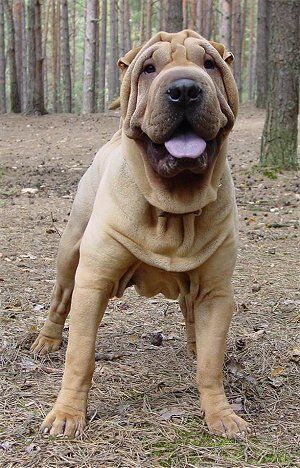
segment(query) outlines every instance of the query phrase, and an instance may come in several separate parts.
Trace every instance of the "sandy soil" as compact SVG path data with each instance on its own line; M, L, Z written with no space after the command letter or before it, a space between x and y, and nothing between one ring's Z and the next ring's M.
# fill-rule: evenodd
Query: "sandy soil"
M55 276L55 257L60 234L64 228L78 181L99 147L106 142L118 126L118 113L85 117L62 115L33 118L9 115L0 117L0 205L1 371L0 466L45 467L72 466L77 467L192 467L205 466L232 467L299 466L299 392L299 305L300 301L299 286L299 177L294 173L273 174L256 168L264 115L249 107L243 107L231 139L229 157L235 181L240 220L241 241L238 262L234 278L237 303L237 310L230 332L225 369L226 391L236 410L251 421L257 435L245 442L222 440L209 435L200 416L195 380L195 361L186 355L184 324L177 303L158 296L150 300L138 297L132 289L127 290L123 299L111 301L99 332L96 368L90 399L89 414L90 422L82 439L74 441L41 436L38 431L42 419L53 403L61 381L66 342L60 351L46 358L34 358L28 348L45 319ZM162 332L163 338L160 346L154 345L157 332ZM67 341L68 325L64 333Z

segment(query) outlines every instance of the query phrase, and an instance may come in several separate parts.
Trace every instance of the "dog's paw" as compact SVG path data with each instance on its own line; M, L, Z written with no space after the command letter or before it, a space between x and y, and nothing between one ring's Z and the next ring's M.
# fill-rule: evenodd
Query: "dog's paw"
M58 350L61 344L62 340L61 338L53 338L47 337L40 333L34 342L31 347L31 351L35 354L41 355L42 356Z
M86 421L85 414L80 411L74 410L67 406L65 410L57 408L55 406L48 414L44 420L41 426L41 432L45 434L49 434L53 436L64 436L72 438L81 435L86 425Z
M241 439L245 439L251 432L250 426L247 422L232 411L232 413L224 415L222 413L210 415L205 417L206 422L208 426L209 430L212 434L228 438Z

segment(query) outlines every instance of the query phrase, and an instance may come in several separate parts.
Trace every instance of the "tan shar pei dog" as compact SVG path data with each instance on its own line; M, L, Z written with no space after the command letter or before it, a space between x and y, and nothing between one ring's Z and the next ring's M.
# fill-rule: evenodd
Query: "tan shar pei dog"
M41 425L44 433L72 436L80 434L86 423L87 400L95 364L95 342L98 328L110 297L121 297L126 287L134 285L138 292L148 298L162 292L167 298L178 299L186 324L188 349L197 354L197 383L201 396L201 408L211 432L229 437L245 436L249 430L247 423L232 410L224 393L222 371L227 333L234 309L234 299L231 282L237 254L237 214L233 183L226 157L227 138L235 122L238 106L237 89L229 66L233 56L220 44L209 42L190 29L174 34L159 32L141 48L129 52L118 62L122 72L121 95L121 128L99 152L80 182L68 224L60 242L57 266L57 277L48 318L32 348L36 353L43 354L57 350L61 342L64 323L71 308L70 331L62 386L54 406Z

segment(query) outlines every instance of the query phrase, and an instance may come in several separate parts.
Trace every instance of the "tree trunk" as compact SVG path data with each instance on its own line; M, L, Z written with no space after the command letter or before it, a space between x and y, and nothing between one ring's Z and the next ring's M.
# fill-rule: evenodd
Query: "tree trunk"
M248 54L248 52L247 48L248 40L248 34L246 34L246 27L248 15L248 0L243 0L242 23L242 27L241 25L242 31L241 30L242 40L242 45L241 66L241 84L240 97L243 98L245 82L246 81L245 77L245 73L247 68L247 57L246 50Z
M73 97L75 93L76 73L76 0L72 0L71 13L71 80L73 88L73 93L72 91Z
M10 101L11 111L15 113L21 113L21 106L20 95L18 85L17 72L15 50L15 31L12 11L11 6L8 0L3 0L6 19L7 21L7 61L9 66L10 90Z
M142 44L144 43L146 39L145 22L145 0L141 0L141 4L140 21L140 43Z
M257 23L257 43L259 44L256 55L256 106L259 108L266 108L268 91L269 73L269 54L268 50L269 34L269 26L270 10L269 6L270 2L267 0L258 0Z
M195 29L199 34L203 35L202 26L201 28L202 22L202 2L201 0L197 0L196 5L196 12L195 25Z
M148 40L151 38L152 34L152 0L147 0L147 4L146 19L146 40Z
M57 111L59 114L62 110L61 95L61 17L60 0L56 0L56 19L55 23L56 31L56 43L57 51L56 55L57 63L56 68L57 66Z
M220 0L220 9L221 13L220 24L220 33L221 41L226 47L229 51L231 48L231 17L232 11L231 4L231 0Z
M232 0L232 42L231 46L235 59L233 63L233 71L239 93L241 96L241 75L242 69L241 71L242 48L242 22L241 7L240 0Z
M205 16L204 33L204 37L207 39L211 39L212 33L212 28L213 8L213 0L206 0L205 3Z
M5 50L4 27L4 11L3 4L2 0L0 0L0 114L5 113L6 113L6 92L5 71L6 67L5 58Z
M117 33L117 23L116 4L116 0L110 0L110 16L109 14L110 21L110 38L109 49L108 84L108 101L111 102L117 95L118 88L117 67L117 50L118 45L116 40L117 36L116 31Z
M190 0L190 20L188 21L188 25L189 29L195 30L195 26L196 12L196 5L195 1L197 0Z
M169 0L168 3L167 13L166 17L166 21L168 32L172 33L173 32L178 32L182 30L183 21L182 6L182 0Z
M124 4L124 0L120 0L119 3L119 14L118 18L119 24L118 30L119 36L119 57L122 57L125 53L125 36L124 31L125 27L124 26L125 18L125 14L124 10L125 6Z
M47 113L44 106L44 95L43 72L43 58L42 43L41 20L41 0L35 0L35 24L34 28L35 50L36 54L35 61L35 77L34 100L34 113L40 115Z
M124 26L125 46L125 51L128 52L131 48L131 30L130 21L131 17L130 10L129 0L124 0Z
M23 91L22 93L23 79L23 57L22 52L23 48L22 39L23 39L22 32L22 20L23 0L14 0L12 4L13 8L13 14L15 33L15 55L17 75L18 88L20 96L21 106L21 110L24 110L22 103L22 99Z
M270 2L271 15L270 20L269 51L270 65L267 113L262 139L261 160L262 165L286 169L294 169L298 166L297 161L297 122L299 106L299 69L300 65L299 44L299 20L300 12L298 0L283 0L279 2Z
M26 113L30 114L34 112L34 98L35 76L35 64L36 60L35 41L34 31L35 23L35 9L34 0L28 0L27 7L27 55L28 59L27 70L27 78L28 76L27 85Z
M63 111L68 113L72 112L72 95L71 72L70 56L69 33L68 6L68 0L61 0L62 26L62 38L61 42L62 60L62 74L63 92L62 103L63 107Z
M46 109L48 106L48 67L47 46L48 35L49 23L49 17L51 2L51 0L48 0L45 4L46 11L45 12L44 26L43 43L43 75L44 89L45 103Z
M106 66L106 47L107 25L107 0L101 0L101 21L100 42L99 73L99 112L105 112L105 88Z
M131 17L130 10L129 0L124 0L124 27L125 47L125 52L129 51L132 47L131 40L131 25L130 21Z
M254 98L254 90L255 68L255 29L254 25L255 19L255 3L251 1L250 12L250 23L249 27L250 31L249 45L249 49L248 72L248 100L253 102Z
M188 25L188 1L186 0L182 0L182 4L183 22L183 29L187 29Z
M54 113L58 112L58 71L57 66L58 44L57 34L56 19L56 0L52 0L52 18L51 22L52 38L52 91L52 98L53 102L52 105Z
M96 20L97 22L96 13L96 6L97 0L86 0L86 25L84 57L84 66L83 89L83 104L82 109L83 113L91 113L95 112L95 71L96 49Z

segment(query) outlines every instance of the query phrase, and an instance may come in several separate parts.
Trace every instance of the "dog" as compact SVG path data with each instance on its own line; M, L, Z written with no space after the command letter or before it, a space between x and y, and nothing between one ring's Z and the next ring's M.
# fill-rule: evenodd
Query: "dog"
M224 393L222 372L226 338L234 309L234 299L231 280L236 260L238 235L236 206L233 183L226 157L228 135L233 127L238 109L238 94L230 66L234 56L221 44L209 42L191 29L172 34L160 31L142 47L127 54L118 63L123 75L120 94L121 114L121 128L99 152L80 182L68 223L60 242L57 264L57 277L48 318L32 347L33 351L42 355L57 350L61 342L64 323L71 308L70 331L62 386L54 406L42 424L42 431L54 435L76 436L81 433L86 423L87 398L94 370L96 334L110 297L121 297L126 287L134 285L139 294L150 297L162 292L167 298L178 299L185 318L188 350L197 354L197 383L201 397L201 407L210 432L228 437L243 437L250 431L248 423L234 413Z

